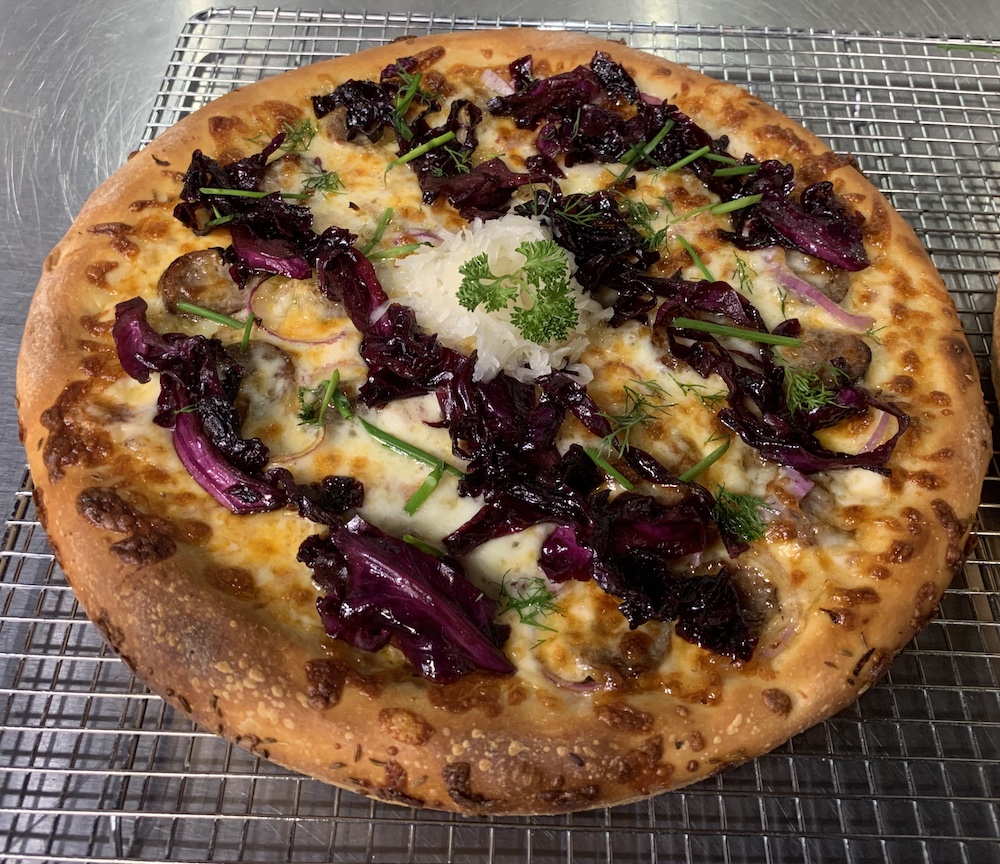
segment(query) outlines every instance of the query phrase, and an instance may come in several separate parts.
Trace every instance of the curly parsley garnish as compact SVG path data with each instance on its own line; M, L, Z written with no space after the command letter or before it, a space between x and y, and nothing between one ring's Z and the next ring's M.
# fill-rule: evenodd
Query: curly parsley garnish
M556 595L548 588L545 580L540 577L535 577L530 579L508 582L502 579L499 597L499 614L514 610L521 622L540 630L556 632L555 628L549 626L539 621L539 616L547 617L553 614L562 614L555 600Z
M723 532L745 542L750 542L760 539L764 536L766 525L761 515L761 510L766 507L765 499L752 495L733 492L720 485L715 492L715 505L713 509L713 517Z
M487 312L495 312L517 303L524 294L531 299L531 306L514 305L510 320L525 339L538 343L566 339L569 331L579 322L579 316L569 282L567 256L553 240L521 242L516 251L524 257L525 263L513 273L497 275L492 272L486 252L475 256L458 269L464 278L456 294L461 305L472 312L482 304Z

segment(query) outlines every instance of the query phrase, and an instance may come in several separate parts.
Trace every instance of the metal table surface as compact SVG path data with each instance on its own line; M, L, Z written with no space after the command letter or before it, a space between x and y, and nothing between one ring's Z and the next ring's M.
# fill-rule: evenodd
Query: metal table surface
M819 861L1000 862L1000 516L1000 479L992 468L975 551L964 578L948 594L941 624L931 626L888 678L837 719L807 733L766 760L645 805L555 819L477 820L418 815L320 787L197 732L146 691L105 648L75 606L33 518L11 402L0 413L0 501L9 511L0 567L0 861L512 861L612 862ZM1000 266L1000 55L942 49L941 41L1000 40L1000 4L986 0L795 3L790 0L742 3L625 0L619 5L553 0L543 7L483 2L369 2L364 18L313 2L327 17L263 8L203 13L202 3L86 0L21 4L0 0L0 122L4 177L0 192L0 386L10 398L20 330L44 258L88 195L137 145L180 116L180 98L199 100L326 50L349 50L365 34L384 39L403 32L543 19L629 39L753 88L845 151L852 151L920 233L957 297L974 350L985 368L996 271ZM209 84L180 91L177 82L194 68L209 69ZM932 39L897 39L899 32L934 35Z

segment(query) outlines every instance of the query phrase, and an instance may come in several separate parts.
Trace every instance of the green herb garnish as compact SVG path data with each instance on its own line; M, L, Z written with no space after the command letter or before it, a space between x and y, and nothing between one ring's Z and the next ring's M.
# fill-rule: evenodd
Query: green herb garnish
M362 254L367 256L382 238L390 220L393 214L393 208L386 207L382 212L371 237L359 250Z
M258 319L251 313L242 321L186 301L178 301L175 305L178 311L196 316L230 328L242 331L242 337L240 341L240 352L245 352L248 348L251 332L254 325L258 323Z
M500 607L498 614L503 614L509 611L515 612L522 623L543 631L556 632L556 629L541 622L538 616L547 617L553 614L562 614L555 600L556 594L548 588L546 581L540 577L534 577L530 579L507 583L505 579L501 581L499 600Z
M249 190L233 189L229 189L217 187L200 187L199 192L203 194L258 199L267 197L273 194L279 194L281 198L291 200L305 200L311 196L307 193L294 193L278 192L280 193Z
M339 385L340 375L339 370L335 370L329 379L323 382L315 388L300 387L298 391L298 399L300 408L298 419L300 425L311 425L323 427L327 410Z
M602 414L611 423L613 431L602 440L601 452L611 452L616 450L619 459L630 445L630 436L636 428L649 425L659 416L667 415L674 404L663 401L662 397L666 395L664 388L655 381L633 382L635 386L623 385L625 397L625 410L621 415Z
M432 139L389 162L386 168L386 173L396 167L407 163L425 154L436 147L443 145L455 139L456 135L454 131L448 131Z
M706 145L692 152L666 167L662 170L669 173L675 171L706 155L710 152L710 146Z
M653 224L657 216L656 212L652 210L644 200L635 200L625 195L621 195L620 199L624 210L625 219L645 238L645 244L649 250L654 251L662 245L666 238L669 230L669 225L658 229L653 229Z
M345 188L343 182L336 171L326 171L312 174L305 179L302 184L303 190L310 193L321 192L325 194L337 194L343 192Z
M520 331L523 338L539 343L566 339L568 332L580 321L575 300L570 288L566 255L554 241L542 240L521 242L516 251L525 258L525 263L513 273L497 275L491 271L487 254L483 252L458 267L463 279L457 293L460 305L472 312L482 304L488 313L504 309L525 295L531 298L531 306L514 305L510 320Z
M402 439L375 426L363 418L357 417L359 421L369 434L387 448L401 455L407 456L434 468L441 464L444 470L460 478L464 476L464 472L453 465Z
M470 150L457 149L446 146L442 148L451 160L455 171L460 174L467 174L471 172L472 168L472 154ZM432 175L440 177L445 176L446 172L444 167L439 165L434 165L431 170Z
M678 479L682 482L689 483L706 470L723 456L730 446L730 440L726 438L725 442L689 469L680 475Z
M746 196L719 203L714 205L710 208L710 212L714 215L721 215L751 206L760 202L764 196L761 192L757 194Z
M802 343L802 338L786 336L754 330L750 328L726 325L678 316L673 319L670 325L678 327L717 335L743 339L749 341L772 345L791 347L799 347Z
M788 365L784 367L785 378L784 382L786 398L789 410L794 413L800 411L808 413L835 402L836 392L828 387L821 373L826 372L836 377L843 376L843 372L835 366L827 365L818 370L813 370Z
M715 492L715 504L712 515L715 521L724 532L745 542L750 542L760 539L764 536L766 526L760 511L766 506L765 499L752 495L733 492L720 485Z
M430 244L424 243L410 243L384 249L369 253L367 256L371 261L399 257L412 253L423 246Z
M668 119L657 133L648 143L642 142L632 146L623 157L622 161L625 166L621 173L615 178L615 182L620 183L625 179L635 166L646 160L676 124L672 119Z
M759 164L751 164L747 165L734 165L723 168L713 170L713 176L720 177L736 176L750 174L755 172L760 168Z
M688 384L681 381L672 376L670 376L683 395L688 396L694 396L706 408L713 410L726 398L726 392L722 391L706 392L707 388L704 384Z
M405 542L426 553L435 557L439 558L443 557L445 553L413 535L404 533L401 537Z
M634 489L634 484L616 469L601 455L599 451L593 448L585 448L585 452L592 461L627 491Z
M409 516L413 516L417 511L426 501L437 487L441 479L445 466L444 461L440 461L427 476L421 485L411 496L404 505L404 512Z
M735 270L735 275L739 283L739 288L746 293L753 293L754 285L754 280L758 274L754 268L744 259L737 254L735 257L736 261Z
M688 254L695 265L706 279L710 281L715 281L714 277L693 247L683 236L678 235L677 239Z
M308 149L318 131L318 127L313 124L308 118L304 118L291 124L283 123L282 130L286 136L279 149L288 152L301 153Z

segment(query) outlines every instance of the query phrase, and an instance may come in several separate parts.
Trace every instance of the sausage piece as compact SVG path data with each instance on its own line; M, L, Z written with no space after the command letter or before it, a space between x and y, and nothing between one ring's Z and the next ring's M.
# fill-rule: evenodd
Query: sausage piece
M827 387L843 386L856 381L863 377L871 361L872 356L870 348L860 336L833 330L817 329L802 332L802 346L781 349L782 358L787 364L804 370L818 373Z
M174 313L178 312L176 304L181 301L191 303L221 314L230 315L244 308L247 302L246 296L232 279L220 249L214 248L187 253L174 260L161 275L158 284L158 289L168 309Z

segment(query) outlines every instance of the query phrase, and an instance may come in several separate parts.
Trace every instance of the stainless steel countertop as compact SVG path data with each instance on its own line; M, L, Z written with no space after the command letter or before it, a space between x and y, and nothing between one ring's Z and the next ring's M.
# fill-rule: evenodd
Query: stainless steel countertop
M39 0L31 5L2 0L0 7L4 24L0 37L0 125L4 170L0 199L0 389L9 399L20 331L43 259L67 228L88 194L119 165L138 142L183 23L206 6L198 0L166 0L154 3L135 0ZM884 0L878 4L856 0L751 0L739 4L726 0L623 0L619 5L587 0L550 0L545 4L480 0L370 0L365 11L565 19L756 25L826 30L988 37L1000 37L1000 4L986 0ZM19 485L24 463L13 410L0 411L0 488L9 496ZM344 6L306 2L310 9L339 9Z

